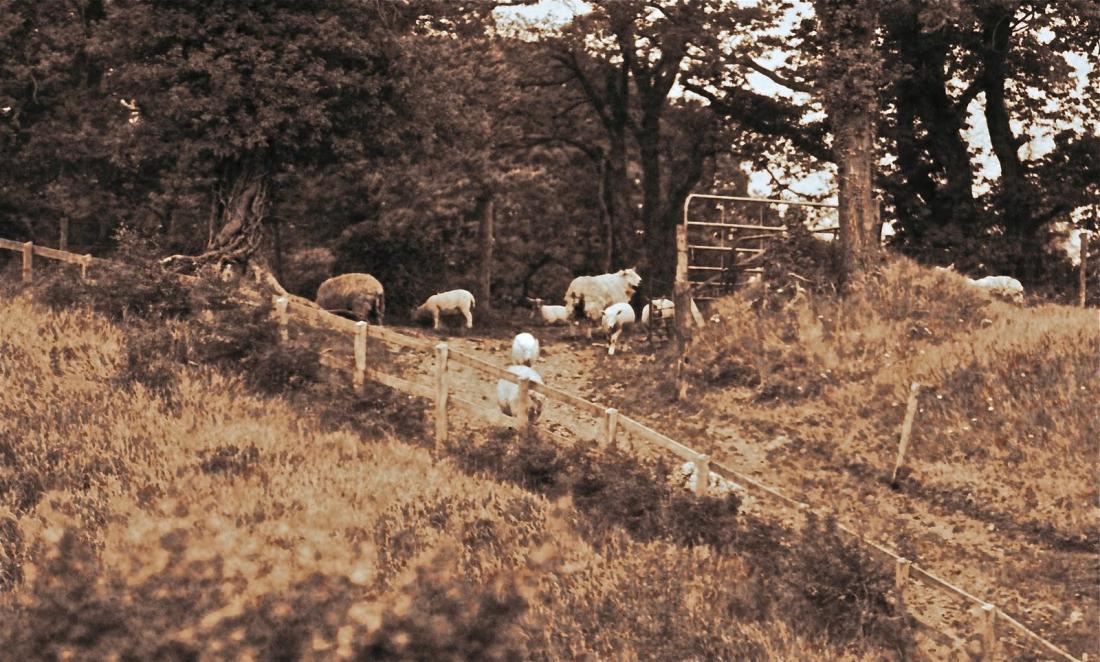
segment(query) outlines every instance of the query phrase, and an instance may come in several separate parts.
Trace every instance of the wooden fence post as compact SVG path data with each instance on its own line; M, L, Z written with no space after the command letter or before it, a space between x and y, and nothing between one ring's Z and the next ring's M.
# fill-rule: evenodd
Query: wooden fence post
M1083 308L1086 304L1087 263L1089 245L1089 233L1085 231L1079 232L1080 252L1079 279L1078 286L1079 290L1078 295L1079 306Z
M983 662L991 662L996 659L996 647L997 643L995 629L996 607L992 604L986 603L981 606L978 625L981 641L981 658Z
M356 391L360 391L363 387L365 379L366 365L367 322L359 320L356 324L356 330L354 342L355 368L353 383Z
M900 557L896 560L895 567L895 588L899 615L903 615L905 611L905 595L912 562L904 557Z
M695 468L695 475L696 479L694 493L697 497L706 495L709 485L709 478L710 474L709 465L710 457L705 454L699 454L694 462Z
M276 319L279 330L279 338L280 342L284 343L288 342L288 300L285 296L273 296L276 313Z
M82 258L80 265L81 269L81 279L86 281L87 277L87 273L88 269L91 264L92 260L92 254L84 254Z
M68 251L69 220L68 217L62 217L60 221L58 249L62 251Z
M519 430L523 433L528 432L531 424L530 415L530 406L531 402L530 389L530 380L525 377L520 377L518 385L519 392L518 397L519 411L515 413L519 421Z
M33 259L33 242L29 241L23 244L23 249L22 254L23 258L22 269L22 279L24 283L28 283L32 281Z
M908 401L900 439L897 457L891 479L892 482L896 481L898 473L901 467L909 441L915 416L917 410L918 398L921 385L917 382L912 382L910 389Z
M691 293L688 270L688 233L686 224L681 223L676 226L676 248L677 252L675 278L673 292L675 311L675 320L677 359L676 373L677 397L680 401L686 399L687 391L687 384L684 373L685 358L687 342L690 337L692 321L691 310Z
M609 407L605 409L604 416L604 437L605 447L609 448L615 445L618 425L618 409Z
M448 433L447 408L449 394L447 382L448 347L446 343L440 343L435 346L436 358L436 409L435 413L436 423L436 443L438 448L447 441Z

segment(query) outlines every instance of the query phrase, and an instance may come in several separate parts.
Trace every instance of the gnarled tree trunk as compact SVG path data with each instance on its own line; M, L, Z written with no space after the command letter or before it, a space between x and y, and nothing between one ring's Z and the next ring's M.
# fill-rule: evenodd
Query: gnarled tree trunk
M194 256L174 255L161 261L167 266L185 266L193 268L211 266L220 270L231 264L243 268L251 262L263 239L263 225L268 213L270 183L266 170L254 167L246 167L238 170L234 176L230 176L216 194L210 210L207 244L203 253Z

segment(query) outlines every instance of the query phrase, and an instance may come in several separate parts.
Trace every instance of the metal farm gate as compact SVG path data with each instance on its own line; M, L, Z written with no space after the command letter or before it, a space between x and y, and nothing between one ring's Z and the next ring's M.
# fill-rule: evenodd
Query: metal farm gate
M800 214L798 221L806 224L815 233L836 233L836 203L699 194L690 194L685 201L683 223L687 231L688 277L695 300L713 300L729 292L753 274L762 273L768 245L786 234L786 222L792 214Z

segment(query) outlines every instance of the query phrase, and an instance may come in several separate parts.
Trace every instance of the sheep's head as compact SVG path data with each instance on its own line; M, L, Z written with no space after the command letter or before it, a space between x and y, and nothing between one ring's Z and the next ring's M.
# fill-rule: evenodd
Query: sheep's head
M641 276L637 272L635 268L631 267L618 272L619 276L623 278L627 286L627 290L628 294L633 295L633 292L639 287L642 280Z

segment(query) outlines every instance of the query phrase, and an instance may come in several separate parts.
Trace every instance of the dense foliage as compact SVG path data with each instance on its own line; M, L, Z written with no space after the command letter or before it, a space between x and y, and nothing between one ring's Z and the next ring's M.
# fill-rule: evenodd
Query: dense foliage
M378 271L394 277L392 290L404 304L443 287L489 285L497 302L510 304L527 295L557 298L570 275L641 264L652 294L667 293L672 275L672 231L687 193L699 189L745 193L744 164L795 174L823 168L868 173L875 162L875 189L841 190L842 216L861 216L872 233L878 220L895 222L895 244L924 261L955 262L962 270L1015 273L1029 285L1067 280L1065 260L1044 248L1068 227L1095 225L1098 137L1087 116L1096 103L1095 71L1080 66L1096 49L1097 10L1090 2L908 2L814 3L814 10L775 0L748 7L723 0L597 2L563 27L521 26L493 11L502 2L150 2L142 0L1 1L0 6L0 143L8 166L0 174L0 235L53 243L61 231L78 251L105 252L121 222L159 240L163 251L247 260L257 255L305 296L331 270ZM987 182L967 124L980 115L989 131L988 161L1000 166ZM319 250L336 253L301 274L302 254ZM1022 146L1039 133L1049 135L1048 149L1033 153ZM777 92L766 95L751 78L770 81ZM871 207L874 194L883 197L882 218ZM480 223L495 216L491 241Z

